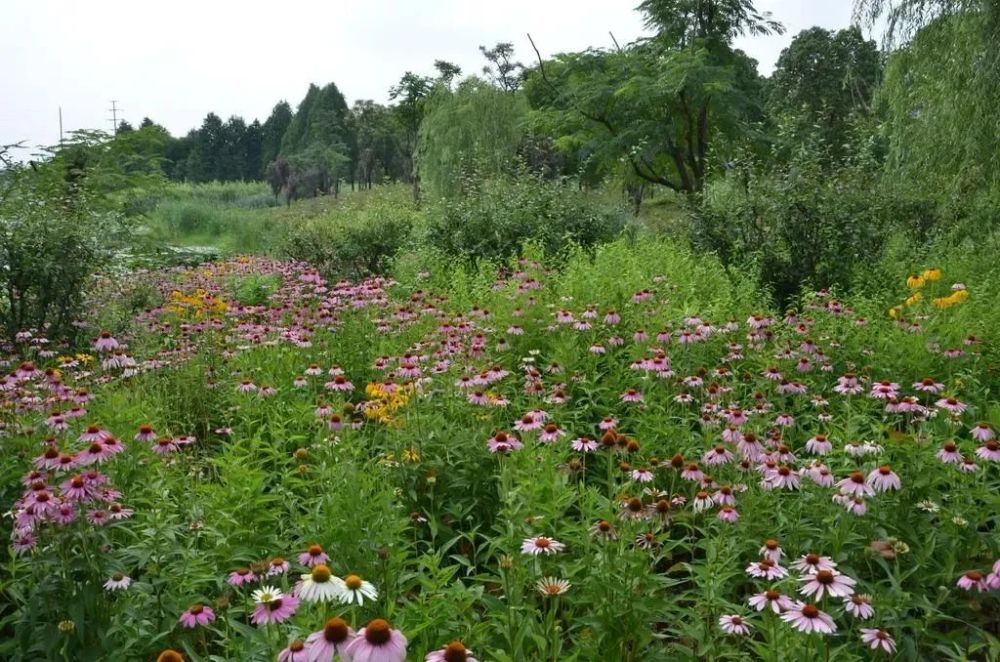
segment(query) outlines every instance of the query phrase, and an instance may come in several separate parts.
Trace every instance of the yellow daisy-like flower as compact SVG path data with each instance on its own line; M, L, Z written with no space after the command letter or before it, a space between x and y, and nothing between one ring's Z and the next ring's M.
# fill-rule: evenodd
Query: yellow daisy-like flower
M905 305L910 306L914 305L922 300L922 295L920 292L916 292L905 300Z
M921 277L926 281L938 281L942 277L942 273L941 269L937 268L932 268L926 270L921 273Z
M407 462L414 463L419 462L421 458L420 453L415 449L411 448L407 448L402 451L402 456L403 460Z
M918 289L924 286L925 280L922 276L913 274L909 276L906 281L907 286L913 289Z

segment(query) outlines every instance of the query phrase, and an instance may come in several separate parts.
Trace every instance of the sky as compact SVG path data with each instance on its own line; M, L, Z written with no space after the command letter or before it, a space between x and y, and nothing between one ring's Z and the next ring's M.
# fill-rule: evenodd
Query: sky
M387 90L407 70L431 75L436 58L456 62L466 74L480 71L483 61L478 46L513 41L519 59L529 65L535 58L525 33L531 33L544 58L556 53L612 45L610 32L622 45L643 35L642 16L633 9L640 0L507 0L497 3L462 0L287 0L283 2L251 0L174 0L170 2L103 0L0 0L3 34L0 40L0 145L23 141L29 147L58 143L60 106L66 131L78 128L111 129L111 99L122 109L118 115L135 125L146 115L179 136L200 125L206 113L264 120L276 102L285 98L295 107L311 83L335 82L351 104L355 99L387 100ZM736 44L759 62L761 73L769 75L780 52L798 31L814 26L839 30L850 23L851 0L756 0L756 6L783 22L788 31L782 36L740 38Z

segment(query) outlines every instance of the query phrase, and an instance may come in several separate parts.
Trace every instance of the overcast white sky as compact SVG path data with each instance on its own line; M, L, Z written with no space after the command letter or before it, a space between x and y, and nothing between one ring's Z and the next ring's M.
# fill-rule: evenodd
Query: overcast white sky
M535 57L524 34L530 32L544 55L610 44L609 30L623 44L642 34L641 16L633 10L640 0L507 0L499 4L477 0L267 0L173 0L169 2L104 0L0 0L0 145L24 140L28 146L58 142L58 107L63 109L64 128L110 128L110 99L117 99L124 118L136 125L145 115L166 126L175 135L183 135L212 110L225 119L234 114L264 120L277 100L287 99L295 108L310 83L336 82L350 103L362 97L385 101L387 89L407 70L430 74L435 58L456 62L469 74L483 66L478 46L513 40L520 60L528 63ZM769 74L781 50L798 31L809 27L844 28L850 21L851 0L756 0L757 7L770 12L788 28L785 36L741 39L737 45L759 61L762 73Z

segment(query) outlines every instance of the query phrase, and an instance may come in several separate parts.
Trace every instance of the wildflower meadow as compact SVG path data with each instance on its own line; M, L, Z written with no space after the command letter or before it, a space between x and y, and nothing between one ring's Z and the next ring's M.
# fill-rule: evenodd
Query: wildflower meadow
M717 266L663 242L617 243L549 270L541 259L522 257L490 273L415 263L395 277L329 281L307 264L252 257L135 273L126 283L98 277L84 331L89 346L68 353L39 333L20 333L0 385L5 413L3 483L11 531L6 592L18 606L5 620L14 634L3 647L35 659L449 660L869 659L994 659L1000 579L998 412L983 374L993 354L977 328L954 323L976 289L932 268L895 285L902 303L889 311L867 309L818 290L778 315L748 287L720 276ZM113 309L141 289L155 302L114 333L103 327Z

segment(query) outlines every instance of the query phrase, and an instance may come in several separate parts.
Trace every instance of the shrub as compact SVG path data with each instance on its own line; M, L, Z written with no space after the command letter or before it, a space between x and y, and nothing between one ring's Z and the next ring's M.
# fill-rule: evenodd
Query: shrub
M522 173L518 176L486 180L466 187L467 195L460 198L443 199L433 204L429 212L427 238L430 244L447 254L465 257L471 261L481 259L507 258L519 253L526 241L533 240L540 243L546 255L557 256L569 243L587 247L612 240L622 232L626 225L624 210L606 204L589 194L571 189L565 183L546 181L534 176Z

